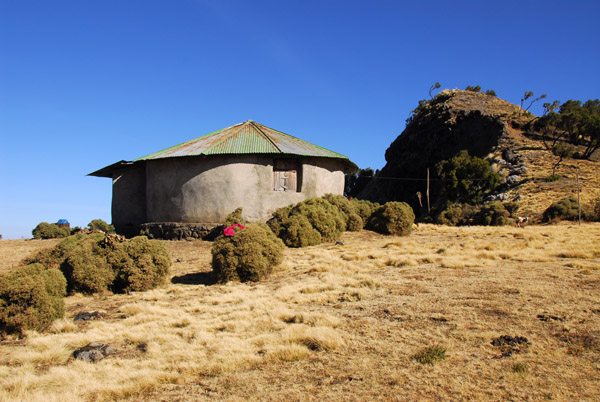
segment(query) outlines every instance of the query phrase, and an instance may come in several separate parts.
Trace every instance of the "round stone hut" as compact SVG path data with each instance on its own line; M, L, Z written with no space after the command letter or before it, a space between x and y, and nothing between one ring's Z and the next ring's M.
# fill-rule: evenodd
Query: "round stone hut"
M201 237L203 231L224 221L226 216L237 208L242 206L244 219L251 222L266 221L277 208L299 202L307 198L330 194L344 194L344 173L357 167L347 157L250 120L203 136L131 161L121 161L94 172L89 175L111 178L113 182L112 205L112 222L118 233L129 235L137 234L143 229L147 229L158 237L173 238L165 235L165 231L178 231L176 237Z

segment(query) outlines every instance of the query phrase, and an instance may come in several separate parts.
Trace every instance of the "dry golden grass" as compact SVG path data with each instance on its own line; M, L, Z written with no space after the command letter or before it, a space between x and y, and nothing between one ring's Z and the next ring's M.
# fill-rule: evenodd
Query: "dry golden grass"
M8 338L0 342L0 400L62 401L113 400L152 401L332 400L399 400L600 400L600 224L562 224L554 226L502 227L449 227L425 225L408 237L385 237L367 231L343 234L344 245L325 244L301 249L287 249L283 266L262 283L214 285L210 275L210 242L166 242L174 261L173 282L166 287L143 293L95 297L73 296L66 299L68 313L44 334L30 333L26 339ZM72 350L93 341L108 343L117 350L117 354L95 364L72 360ZM524 336L530 342L507 356L490 342L501 335ZM414 357L431 346L445 350L445 357L430 364L422 364ZM107 319L75 324L72 317L80 311L102 311ZM12 253L2 240L3 256Z

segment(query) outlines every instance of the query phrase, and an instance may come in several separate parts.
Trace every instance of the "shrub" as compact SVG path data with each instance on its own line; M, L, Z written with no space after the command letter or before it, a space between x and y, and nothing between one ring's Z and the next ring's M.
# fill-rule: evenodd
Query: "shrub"
M354 208L357 213L363 220L365 226L374 211L381 205L377 203L366 200L352 199L351 203L354 207Z
M515 203L503 203L499 201L495 201L481 206L475 206L467 204L450 204L437 216L436 223L451 226L475 225L490 226L495 226L510 225L514 223L513 215L518 207Z
M51 224L46 222L41 222L34 228L32 232L33 238L39 239L63 238L70 235L70 230L65 227L59 227L55 224Z
M266 223L277 237L281 237L284 230L285 230L284 223L288 220L292 207L292 205L288 206L277 209L272 216Z
M461 204L450 204L447 208L438 215L436 222L439 224L450 226L458 226L462 222L463 218L463 209Z
M211 250L213 271L220 282L234 281L258 281L267 276L276 265L280 264L283 258L283 251L285 247L281 239L276 237L267 225L260 223L247 224L244 230L234 228L234 236L229 237L221 236L216 239Z
M300 215L304 215L315 229L321 234L323 241L332 241L338 238L344 230L345 224L343 216L339 209L324 199L315 197L307 199L295 205L290 212L290 216Z
M488 161L474 156L470 156L466 150L462 150L452 158L448 160L444 160L436 164L437 175L446 183L444 189L449 200L453 202L465 202L471 204L476 204L480 202L485 194L496 188L499 182L499 175L493 171Z
M56 269L47 270L40 264L21 266L18 270L0 277L0 333L22 333L27 330L34 330L41 331L48 327L55 319L62 318L64 314L64 302L63 298L66 293L66 281L62 273Z
M144 236L138 236L126 242L117 245L112 252L108 254L108 262L117 273L111 289L118 292L143 291L151 289L163 284L168 274L171 263L169 254L163 244L158 241L150 240Z
M345 197L341 195L326 194L323 198L333 205L337 207L341 212L346 225L345 230L348 231L360 231L364 227L364 223L362 218L357 212L354 205Z
M280 233L280 237L287 246L292 247L306 247L321 244L322 240L322 236L312 225L306 216L302 215L294 215L286 220L282 225L282 229Z
M434 362L444 360L446 357L446 351L444 347L438 346L430 346L432 347L427 347L421 350L415 354L411 356L411 359L416 361L422 364L426 364L433 365Z
M593 203L591 210L591 220L597 221L600 222L600 197L598 197Z
M503 203L499 201L496 201L483 205L476 214L474 218L474 224L478 225L489 226L499 226L508 225L515 222L510 218L510 213L505 207Z
M578 204L577 198L572 195L562 199L552 204L544 211L543 216L543 221L548 222L556 220L578 220L579 213Z
M88 229L91 230L98 230L102 231L106 233L115 233L115 229L113 225L110 225L103 220L101 219L95 219L88 223Z
M231 226L235 224L245 223L245 221L242 216L243 211L242 207L240 207L236 209L226 217L224 224L227 227Z
M288 247L301 247L318 244L324 241L331 241L337 239L347 226L344 213L338 208L323 198L315 198L307 199L295 205L281 208L275 211L272 218L267 221L267 224L271 229L275 235L283 240ZM355 219L360 218L357 214Z
M375 209L370 218L367 226L369 229L382 234L399 235L405 236L411 233L415 217L413 210L407 203L401 202L389 202Z
M171 263L167 250L160 242L141 237L137 237L123 242L115 241L106 241L113 238L98 233L88 234L79 233L64 240L53 249L43 250L32 258L26 259L25 263L40 263L49 268L56 268L62 271L67 281L67 289L69 293L80 292L89 294L110 290L118 292L129 291L143 291L160 285L166 277Z

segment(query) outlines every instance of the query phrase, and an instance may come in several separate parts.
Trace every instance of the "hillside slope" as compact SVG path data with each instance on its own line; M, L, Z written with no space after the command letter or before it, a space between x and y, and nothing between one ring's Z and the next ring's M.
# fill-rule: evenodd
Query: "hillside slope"
M441 190L435 176L435 164L442 160L449 159L465 148L472 155L487 159L501 177L503 184L492 198L502 200L519 202L521 215L539 216L551 203L572 193L576 193L576 179L578 166L582 192L582 205L587 206L600 196L600 165L595 161L566 159L556 171L562 178L554 182L545 182L552 172L552 165L559 159L545 148L540 140L524 132L521 127L536 116L525 113L517 106L494 96L462 90L444 90L430 101L418 107L404 130L392 143L385 153L386 164L367 187L357 197L382 202L393 200L409 202L418 215L426 215L426 202L421 208L416 193L426 194L427 169L430 169L430 197L432 205L441 202Z

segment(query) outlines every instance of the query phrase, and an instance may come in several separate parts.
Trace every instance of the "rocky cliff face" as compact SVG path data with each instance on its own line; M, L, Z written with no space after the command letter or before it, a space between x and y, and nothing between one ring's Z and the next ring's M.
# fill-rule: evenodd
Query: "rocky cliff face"
M468 150L470 155L488 159L503 176L504 181L517 169L525 169L512 150L511 128L509 121L519 119L519 107L498 98L480 93L457 90L447 90L440 93L432 100L417 108L405 129L393 142L387 150L385 155L387 163L372 182L362 191L358 198L381 202L393 200L409 202L416 212L421 209L416 193L421 192L425 200L427 170L429 167L432 178L430 192L432 203L440 194L439 186L435 179L434 166L439 161L451 158L463 149Z

